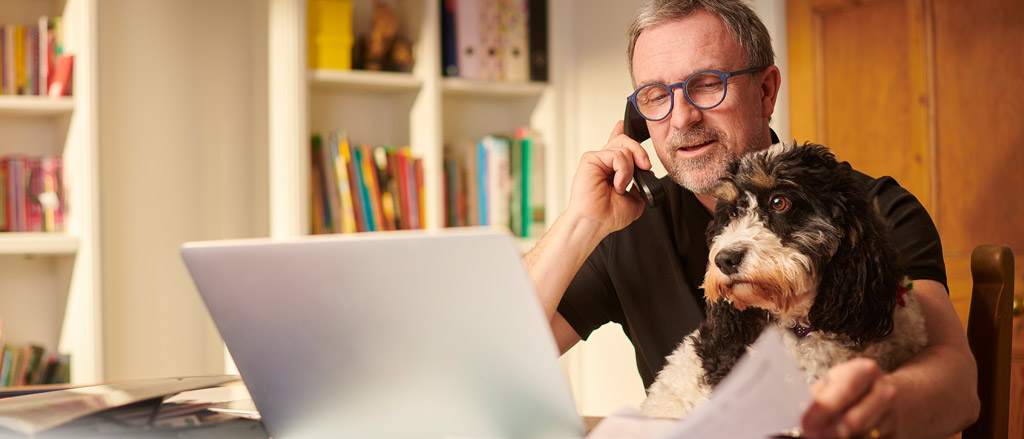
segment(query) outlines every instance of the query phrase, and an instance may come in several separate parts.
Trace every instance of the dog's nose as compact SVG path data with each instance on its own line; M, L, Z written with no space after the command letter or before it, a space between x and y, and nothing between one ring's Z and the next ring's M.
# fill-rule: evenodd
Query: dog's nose
M715 258L715 265L726 275L731 275L738 272L746 251L745 249L727 249L718 253Z

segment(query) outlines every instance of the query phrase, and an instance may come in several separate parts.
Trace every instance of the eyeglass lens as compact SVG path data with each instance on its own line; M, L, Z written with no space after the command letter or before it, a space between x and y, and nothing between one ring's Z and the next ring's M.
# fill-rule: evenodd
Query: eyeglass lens
M726 91L726 85L718 74L710 72L702 72L689 78L684 85L686 98L690 103L699 108L706 109L713 108L723 101ZM672 94L668 86L660 84L648 84L637 91L636 100L638 109L645 118L657 120L667 117L672 108Z

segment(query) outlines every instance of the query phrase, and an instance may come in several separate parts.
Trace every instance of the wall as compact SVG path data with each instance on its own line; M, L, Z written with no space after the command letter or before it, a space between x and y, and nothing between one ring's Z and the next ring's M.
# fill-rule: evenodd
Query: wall
M102 258L105 380L223 373L223 352L219 337L195 290L178 253L182 241L266 235L266 215L252 212L266 212L266 142L264 129L266 117L265 3L247 0L105 0L99 3L98 20Z
M567 191L582 152L601 148L606 142L614 124L622 118L626 97L633 91L626 67L626 33L635 11L645 4L644 0L599 1L589 0L558 1L552 4L553 50L560 53L562 84L559 84L565 111L564 143L565 150L564 184ZM586 415L606 415L626 405L638 405L646 395L636 367L633 347L617 324L609 324L594 332L587 341L578 345L563 357L563 364L567 371L579 410ZM786 64L785 3L781 0L758 0L749 3L761 16L772 35L778 64L783 74L783 82L772 125L782 139L788 139L788 102ZM656 175L664 175L664 169L655 158L654 163ZM656 157L653 151L648 147L649 156Z

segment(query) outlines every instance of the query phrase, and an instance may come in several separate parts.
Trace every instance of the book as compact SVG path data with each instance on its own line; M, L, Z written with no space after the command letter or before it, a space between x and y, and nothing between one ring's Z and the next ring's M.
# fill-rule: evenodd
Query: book
M351 186L348 173L349 147L347 133L340 131L336 131L329 138L328 146L332 156L333 168L335 172L335 179L340 199L339 204L340 227L339 232L344 233L355 233L358 229L356 219Z
M56 59L56 64L53 79L49 87L48 96L51 100L55 100L63 96L69 95L71 77L73 66L73 55L69 54L59 55Z
M508 138L490 135L483 137L482 142L486 150L486 186L487 220L486 225L493 225L508 228L510 224L510 200L511 196L510 175L510 143Z

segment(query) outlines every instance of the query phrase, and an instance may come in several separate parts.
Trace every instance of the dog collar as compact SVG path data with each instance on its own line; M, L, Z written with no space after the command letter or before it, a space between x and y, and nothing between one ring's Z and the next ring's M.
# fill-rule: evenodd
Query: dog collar
M807 336L813 332L816 332L813 328L806 326L801 325L797 325L791 328L790 328L796 336L802 338Z
M902 307L906 307L906 303L904 297L908 292L912 290L913 286L912 281L908 279L904 279L904 283L898 288L897 294L898 304Z

